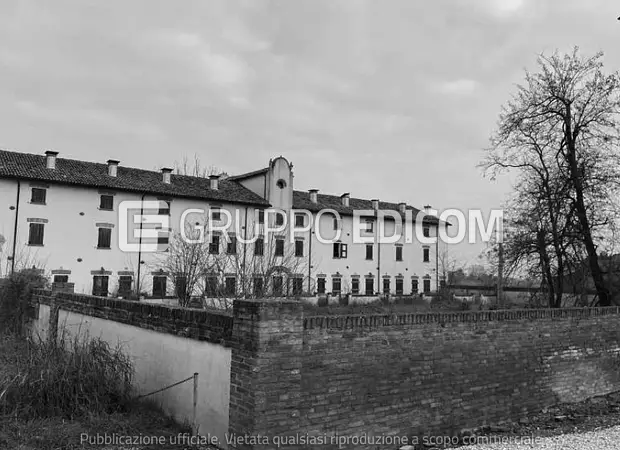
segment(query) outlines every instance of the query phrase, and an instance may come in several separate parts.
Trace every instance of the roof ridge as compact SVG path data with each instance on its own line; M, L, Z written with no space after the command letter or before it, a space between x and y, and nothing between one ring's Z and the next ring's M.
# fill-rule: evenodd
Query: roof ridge
M164 184L159 171L120 165L116 177L110 177L107 173L107 163L70 158L56 157L56 168L52 170L46 168L45 155L0 149L0 178L34 180L69 185L98 188L105 188L123 191L140 192L155 195L164 195L213 201L261 205L268 206L268 201L234 180L221 179L219 190L210 190L208 178L192 175L173 174L171 184Z

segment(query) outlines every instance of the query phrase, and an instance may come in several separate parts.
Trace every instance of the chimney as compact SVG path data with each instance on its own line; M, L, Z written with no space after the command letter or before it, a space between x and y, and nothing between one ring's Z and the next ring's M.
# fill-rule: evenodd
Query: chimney
M219 188L219 180L220 176L218 175L211 175L209 176L210 184L210 189L214 190L218 190Z
M378 210L379 208L379 200L377 199L373 199L371 200L372 204L372 207L374 210Z
M425 205L424 208L424 212L428 215L430 215L431 205Z
M310 201L313 203L318 203L318 194L319 190L317 189L311 189L309 190L310 196Z
M108 169L108 175L112 177L116 177L117 176L117 172L119 161L111 159L107 161Z
M162 181L166 184L170 184L171 182L171 174L173 169L169 168L162 168L161 170L163 177Z
M350 195L349 193L345 193L341 196L342 204L343 206L348 207L349 207Z
M398 204L399 210L401 214L404 214L406 211L406 203L404 202L402 202Z
M46 158L46 165L47 169L55 169L56 167L56 158L58 154L58 152L57 152L49 150L45 152Z

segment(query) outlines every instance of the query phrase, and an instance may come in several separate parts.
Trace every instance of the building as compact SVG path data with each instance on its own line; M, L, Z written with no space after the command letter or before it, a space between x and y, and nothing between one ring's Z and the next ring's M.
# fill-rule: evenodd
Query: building
M44 156L1 150L0 155L0 268L2 275L24 267L43 267L54 283L74 283L75 291L103 295L125 295L137 291L156 298L178 294L184 277L165 270L158 264L170 254L170 231L178 231L186 210L193 209L208 211L209 220L220 221L221 215L231 217L230 232L208 234L209 255L234 255L235 264L205 274L206 292L215 292L215 285L221 285L227 295L253 294L260 295L311 295L323 293L369 295L388 293L399 295L434 291L440 282L437 264L438 244L421 242L402 233L394 242L380 243L376 238L381 227L387 236L404 229L395 220L377 221L383 213L413 222L419 210L405 204L353 198L349 194L325 195L314 189L303 191L294 190L293 165L283 157L272 159L266 168L236 176L203 178L173 174L171 168L162 168L160 172L124 167L116 160L98 163L59 158L57 152L47 151ZM122 220L122 207L128 200L139 206L151 201L163 201L157 211L140 209L140 213L150 213L169 218L170 228L160 227L154 252L123 250L119 238L131 235L136 226L130 219ZM423 222L424 236L436 237L440 224L436 217L426 216ZM272 238L266 241L261 227L283 225L285 230L271 233ZM273 264L265 270L255 270L268 254L272 255ZM259 242L243 243L252 230L257 230ZM356 235L362 235L368 242L355 242ZM294 264L285 264L287 257Z

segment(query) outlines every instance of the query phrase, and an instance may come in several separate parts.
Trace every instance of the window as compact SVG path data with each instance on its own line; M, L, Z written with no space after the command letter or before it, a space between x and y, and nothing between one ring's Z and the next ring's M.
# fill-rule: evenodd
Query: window
M29 223L29 236L28 245L37 246L42 246L44 238L44 223Z
M257 238L254 245L254 255L259 256L263 256L264 254L264 238Z
M68 275L54 275L53 282L54 283L68 283Z
M295 214L295 227L296 227L300 228L305 226L305 215L302 213L299 213Z
M159 199L159 201L163 203L160 207L159 212L158 210L158 215L170 215L170 203L172 203L168 200Z
M396 289L396 295L403 295L404 293L404 282L403 278L396 278L396 286L395 291Z
M333 258L347 258L348 250L348 248L347 244L344 244L339 242L335 242L334 244L333 242Z
M430 248L426 247L423 250L423 262L430 262Z
M175 277L175 293L177 298L180 299L186 299L187 293L187 277L182 275L179 275Z
M275 241L275 256L284 256L284 239L280 238L277 238Z
M206 280L205 293L207 297L212 298L217 296L218 280L217 276L209 275L206 278Z
M219 207L215 206L217 207L212 207L210 208L211 218L214 221L220 221L221 219L221 211L220 207Z
M225 280L225 294L228 296L234 296L236 293L236 278L234 277L226 277Z
M277 214L276 212L276 219L275 223L278 227L279 226L284 224L284 216L283 214L278 212Z
M332 292L334 295L339 294L340 294L342 289L341 290L342 285L341 278L332 278Z
M169 244L169 235L166 231L165 234L162 234L158 235L158 241L157 241L159 245L165 245Z
M372 260L373 258L373 244L366 244L366 260Z
M396 246L395 249L396 253L395 258L396 256L396 261L403 261L403 247L401 246Z
M412 294L417 294L419 290L418 281L418 279L412 279L411 283L412 285Z
M254 277L253 282L253 290L255 297L262 297L264 294L264 281L262 277Z
M365 295L373 295L374 293L374 279L372 278L366 278L365 281Z
M281 276L274 276L272 280L273 280L273 295L279 297L279 296L283 296L283 277Z
M113 195L106 194L102 194L100 197L100 204L99 209L104 210L113 210L114 200L114 199Z
M359 294L360 285L359 284L359 279L357 278L353 278L352 280L352 284L351 293L355 295Z
M219 254L219 243L220 237L217 235L213 235L211 239L211 243L209 245L209 253L212 254Z
M158 298L163 298L166 296L167 288L167 277L164 275L154 275L153 278L153 297Z
M428 226L424 226L423 229L423 236L426 237L430 237L430 228Z
M371 233L374 231L374 221L371 219L367 219L366 218L365 223L366 226L364 231Z
M317 281L317 293L319 294L323 294L325 293L326 285L326 279L324 278L318 278Z
M46 204L46 189L44 188L32 188L31 195L31 200L30 202L34 204Z
M296 277L292 279L292 294L297 296L302 294L303 288L303 278L299 277Z
M304 244L303 240L296 240L295 243L295 256L298 257L303 257Z
M431 280L428 278L427 278L423 280L423 285L424 293L428 293L431 292Z
M286 181L282 179L279 179L276 184L278 188L283 189L287 186Z
M230 254L236 254L237 252L237 240L236 236L229 236L229 240L227 243L227 253Z
M383 278L383 293L385 294L389 294L390 292L390 279L388 278Z
M109 276L105 275L94 275L93 278L93 288L92 295L97 296L104 297L108 297L108 288Z
M260 224L264 224L265 212L264 210L259 210L258 217L258 223Z
M131 294L132 286L132 280L133 282L132 276L125 275L119 277L119 287L118 291L119 295L124 296L122 297L128 296Z
M112 228L98 228L98 238L97 249L111 249L111 244Z

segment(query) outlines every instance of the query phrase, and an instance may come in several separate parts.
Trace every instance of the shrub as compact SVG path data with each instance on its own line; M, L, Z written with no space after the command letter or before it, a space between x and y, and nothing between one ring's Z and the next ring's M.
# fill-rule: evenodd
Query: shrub
M40 271L34 268L15 272L2 282L0 286L0 329L21 334L23 325L27 318L31 298L33 289L44 288L47 286L47 280Z
M111 348L108 343L100 339L87 339L83 338L61 339L62 344L34 338L18 341L16 337L6 336L2 346L13 350L8 354L4 354L5 367L12 367L9 371L0 372L0 413L9 414L25 418L52 417L58 415L71 419L86 413L111 412L122 410L128 405L131 398L131 383L133 376L133 367L129 358L119 348Z

